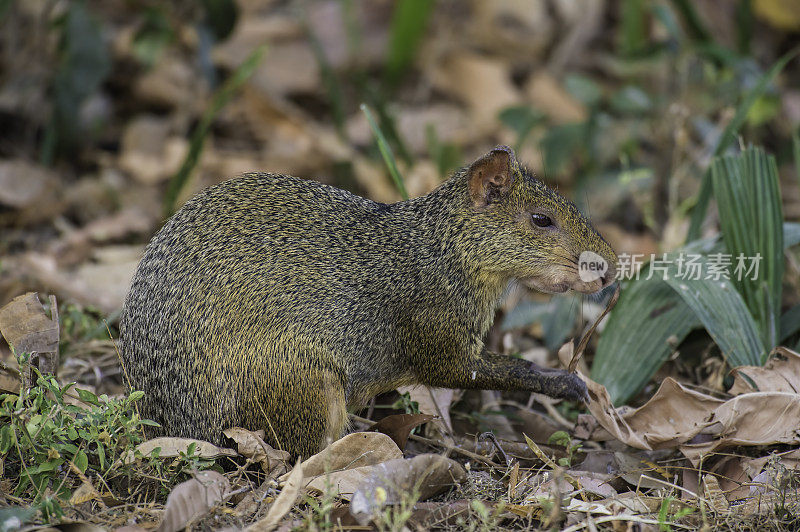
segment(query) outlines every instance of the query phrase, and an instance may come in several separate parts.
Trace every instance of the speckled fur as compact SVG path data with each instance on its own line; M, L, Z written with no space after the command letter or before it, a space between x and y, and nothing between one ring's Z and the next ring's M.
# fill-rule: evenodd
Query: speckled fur
M501 291L512 278L531 278L552 284L576 276L576 259L581 250L590 249L614 262L614 253L573 204L538 181L512 160L513 183L501 201L488 208L476 209L469 192L470 168L462 169L430 195L390 205L377 203L320 183L274 174L248 174L206 189L185 204L151 241L134 277L121 320L121 355L134 388L146 391L141 413L163 425L159 433L221 442L221 430L233 426L265 430L268 442L305 458L341 432L346 422L346 408L362 404L375 394L413 383L455 388L512 389L536 390L555 396L580 398L586 391L575 375L538 368L525 361L487 352L483 345ZM529 213L532 207L549 212L562 231L543 231L531 225Z

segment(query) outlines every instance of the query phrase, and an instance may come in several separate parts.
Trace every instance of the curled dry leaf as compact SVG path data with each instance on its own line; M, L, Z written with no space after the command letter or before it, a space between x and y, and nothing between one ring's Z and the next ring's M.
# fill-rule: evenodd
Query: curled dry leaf
M770 354L768 361L763 367L757 366L743 366L733 369L734 383L730 390L731 395L739 395L744 393L761 391L795 393L800 393L800 354L785 347L776 347Z
M245 529L248 532L269 532L273 530L294 505L303 484L303 472L302 461L298 462L290 473L286 482L281 492L272 505L265 517Z
M373 515L385 505L397 504L410 493L419 493L419 500L424 500L443 492L466 478L466 472L462 466L453 460L437 454L423 454L410 459L399 459L349 472L358 471L358 476L354 475L349 478L330 478L331 483L338 488L341 494L352 493L350 511L359 521Z
M358 432L349 434L333 443L303 463L303 474L305 478L316 477L328 472L373 465L393 459L402 458L402 452L390 437L382 433L366 432ZM287 479L289 475L284 475L278 479L282 482Z
M214 471L201 471L193 478L178 485L172 490L167 499L163 521L159 527L157 532L176 532L183 529L192 521L202 516L224 499L230 490L230 482L221 474Z
M260 435L251 431L238 427L233 427L223 431L223 434L233 440L237 443L239 453L249 459L260 464L264 472L271 477L277 477L286 473L288 469L287 464L290 458L289 452L274 449L266 443Z
M379 432L388 436L394 441L401 450L405 449L409 435L414 428L434 419L434 416L429 414L397 414L388 416L380 420L371 427L369 431L374 431Z
M32 291L15 298L0 309L0 332L9 344L18 354L27 353L35 353L40 356L39 367L43 372L54 373L58 365L59 326L55 304L55 298L51 296L51 304L54 320L47 316L37 294Z
M711 452L736 446L757 446L777 444L800 444L800 394L776 392L757 392L740 395L729 400L714 410L708 429L704 430L705 434L720 435L720 437L709 442L682 446L680 450L696 467L700 463L702 456Z
M607 434L593 434L593 439L606 439L615 438L633 447L647 450L674 447L688 441L711 424L708 419L710 413L725 402L704 394L687 389L671 378L665 379L654 396L640 408L624 412L613 407L610 397L605 387L581 375L587 385L590 397L589 409Z

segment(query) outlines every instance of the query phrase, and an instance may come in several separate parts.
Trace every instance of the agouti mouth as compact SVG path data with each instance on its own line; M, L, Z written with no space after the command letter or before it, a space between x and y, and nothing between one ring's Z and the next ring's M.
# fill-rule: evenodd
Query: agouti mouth
M541 292L555 294L565 293L569 290L570 286L565 282L556 283L552 284L546 283L539 279L535 278L528 278L519 280L527 287Z
M570 285L568 282L548 283L536 278L529 278L525 279L520 279L522 283L529 288L545 293L556 294L564 293L570 290L584 294L592 294L597 292L603 288L603 284L600 280L589 282L585 282L581 280L577 280Z

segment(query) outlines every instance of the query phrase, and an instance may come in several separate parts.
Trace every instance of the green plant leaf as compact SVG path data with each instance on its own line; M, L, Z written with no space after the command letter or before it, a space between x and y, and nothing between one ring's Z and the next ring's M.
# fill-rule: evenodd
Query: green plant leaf
M77 468L82 472L80 473L85 473L88 466L88 458L85 452L81 450L78 450L74 457L72 461L76 468Z
M391 147L377 124L368 106L362 103L360 107L364 113L375 138L384 161L395 184L403 199L407 200L409 197L402 178L397 167L396 160L392 151Z
M677 278L672 271L665 281L682 297L684 301L701 321L712 338L719 347L731 367L746 365L759 365L766 352L757 327L743 299L729 280L687 279ZM702 271L709 271L706 267ZM707 262L705 258L701 262Z
M739 130L746 120L751 107L760 96L764 94L770 84L774 79L792 59L800 53L800 48L794 48L782 56L761 78L754 88L746 94L737 108L736 113L723 132L714 151L715 156L721 155L734 141ZM689 229L687 235L687 243L699 238L701 227L705 218L712 191L711 174L710 168L704 173L701 183L701 187L697 197L697 202L692 211ZM675 3L688 4L687 0L674 0Z
M0 429L0 455L4 455L8 452L14 443L15 439L14 431L11 424L4 424Z
M731 267L736 267L737 257L749 258L760 257L758 275L731 275L732 281L758 326L763 345L769 348L777 345L784 264L783 255L784 251L781 198L778 174L774 159L759 148L750 147L739 155L715 158L711 166L711 172L714 194L718 208L723 241L734 262Z
M385 66L386 80L390 86L396 85L402 75L410 65L414 58L426 28L427 22L436 3L430 0L401 0L396 3L391 22L388 50Z
M607 389L614 403L618 404L626 401L641 389L692 329L703 324L675 291L662 280L655 277L648 280L633 281L623 287L618 304L611 313L599 341L591 372L592 379L604 385Z
M165 216L170 216L174 211L176 201L198 161L203 148L205 139L217 114L223 109L255 71L267 50L267 45L261 45L252 52L232 74L218 91L214 94L210 105L206 110L192 133L189 150L178 172L171 178L165 198Z
M85 389L79 388L75 388L81 401L88 404L95 406L100 406L100 402L95 394Z

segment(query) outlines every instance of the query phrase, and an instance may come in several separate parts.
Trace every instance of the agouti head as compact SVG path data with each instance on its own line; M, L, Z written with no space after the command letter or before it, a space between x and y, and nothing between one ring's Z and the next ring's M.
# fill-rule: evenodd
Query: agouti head
M507 278L514 278L537 290L550 293L561 293L571 289L583 293L594 293L615 281L617 257L611 247L573 203L538 180L518 163L512 150L501 145L470 165L465 174L469 191L471 232L479 232L482 237L469 251L485 271Z

